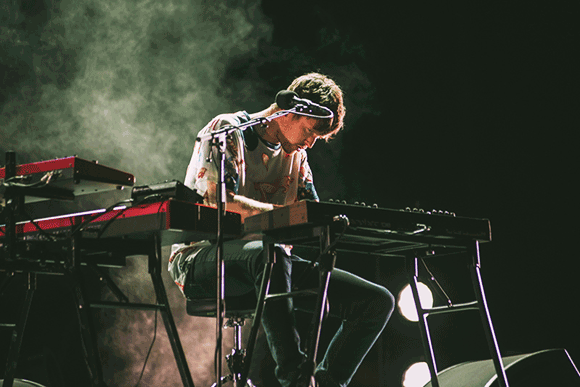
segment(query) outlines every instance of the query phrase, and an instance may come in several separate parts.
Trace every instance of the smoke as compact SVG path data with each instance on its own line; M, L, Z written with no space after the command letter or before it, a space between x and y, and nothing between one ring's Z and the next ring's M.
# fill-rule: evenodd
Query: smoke
M14 2L0 18L1 68L4 72L0 94L0 152L15 150L21 163L75 155L135 174L138 184L183 178L195 135L215 114L241 109L261 109L272 101L276 92L287 85L292 77L308 71L320 71L333 77L344 88L348 110L345 131L354 127L359 116L369 113L368 101L373 99L374 87L366 74L357 64L357 59L365 55L364 48L340 31L337 25L327 25L308 39L319 43L315 50L275 46L272 42L273 24L264 14L259 0L210 2L206 0L136 1L103 2L92 0L39 2L33 6ZM334 169L341 154L342 133L328 149L319 145L311 160L313 171ZM334 197L333 192L341 192L346 188L339 175L317 174L317 188L324 198ZM270 10L279 19L284 10ZM341 54L335 62L330 53Z
M24 64L31 71L20 80L13 71L4 81L13 87L1 112L1 148L11 148L33 160L70 156L74 154L133 173L140 184L182 177L194 135L215 113L231 108L220 82L230 57L254 49L260 40L269 38L269 25L259 11L259 1L244 2L233 8L226 2L177 0L160 2L150 1L123 1L103 2L92 0L55 2L43 12L46 22L33 32L19 29L13 25L2 26L2 41L7 48L4 63L11 69ZM32 20L31 11L12 9L13 19Z
M256 50L259 41L270 39L271 26L260 10L260 1L252 0L239 2L198 0L140 1L55 0L51 2L15 3L4 6L0 20L2 87L0 103L0 151L16 150L18 163L44 160L74 155L135 174L138 184L183 178L197 131L216 114L236 108L222 82L231 58ZM99 327L100 350L107 385L123 386L135 384L141 372L149 346L153 338L155 313L150 311L104 310L95 312ZM210 385L213 381L215 320L189 317L185 313L185 299L163 270L165 283L191 371L196 385ZM182 384L160 313L157 317L157 337L140 386ZM130 260L129 266L113 273L115 280L134 302L156 302L145 258ZM225 334L225 346L229 345L229 334Z
M183 178L197 132L216 114L241 109L262 109L272 102L276 91L287 86L292 77L311 71L319 71L331 76L343 87L348 108L346 131L355 126L356 116L372 114L366 104L372 98L373 86L369 79L351 58L361 50L347 44L336 28L324 28L319 33L320 48L311 52L271 44L273 28L271 20L263 14L260 0L233 1L185 0L147 1L52 0L22 3L16 1L4 7L0 17L1 70L0 111L0 151L15 150L20 163L77 155L134 174L138 184ZM139 377L154 333L155 313L150 311L110 310L97 311L101 355L106 381L109 385L134 385ZM210 385L213 381L215 320L186 316L185 300L163 269L164 282L195 385ZM157 315L157 336L140 385L182 385L161 316ZM341 153L343 133L329 144L318 144L310 160L321 197L327 199L344 190L346 184L335 170ZM116 281L133 302L156 303L145 257L130 259L127 267L111 273ZM327 54L332 51L343 53L339 63L333 63ZM231 345L231 335L225 331L225 348Z

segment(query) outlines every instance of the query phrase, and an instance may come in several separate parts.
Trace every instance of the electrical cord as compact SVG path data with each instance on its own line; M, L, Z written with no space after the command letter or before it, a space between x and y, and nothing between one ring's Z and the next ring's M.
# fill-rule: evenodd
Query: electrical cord
M10 181L16 178L11 178L2 183L2 185L8 188L31 188L33 189L40 188L44 187L48 185L48 182L42 181L43 180L33 183L28 184L26 183L14 182Z
M32 225L34 225L37 230L38 230L40 234L46 237L52 241L52 242L56 242L58 239L57 237L49 233L40 227L40 226L32 217L28 212L24 211L23 212L27 219L28 218Z
M320 254L319 258L324 255L326 254L335 247L342 238L343 238L346 231L350 225L350 221L346 215L340 214L342 215L336 215L331 219L335 222L342 221L343 223L343 228L341 232L337 238Z
M21 181L25 180L28 176L14 176L4 180L2 183L2 185L8 188L14 187L17 188L31 188L35 189L38 188L42 188L48 185L55 174L59 175L54 171L50 171L45 174L39 181L32 183L21 183L16 181Z
M326 254L333 249L344 236L347 230L350 225L350 221L346 215L337 215L331 219L336 222L341 220L343 223L343 229L339 235L330 245L325 248L315 260L311 262L309 266L305 268L293 285L293 290L297 289L301 285L304 280L306 276L312 269L316 268L316 264L320 261L321 257Z
M151 343L148 350L144 363L141 373L135 387L138 387L141 381L145 371L148 360L152 351L153 346L156 340L157 330L158 310L159 309L155 309L154 330L154 335Z
M92 221L110 212L115 208L123 204L127 203L135 205L141 204L153 198L163 198L163 195L155 194L146 197L137 203L134 203L133 199L129 199L118 202L109 207L103 212L99 212L89 217L70 232L69 238L73 237L84 230ZM2 185L9 188L13 187L18 188L31 188L33 189L42 188L48 185L54 173L52 172L43 176L40 181L29 184L15 182L12 180L20 180L23 178L18 176L5 180ZM148 350L140 376L135 386L139 386L143 376L157 336L158 316L158 309L155 309L154 330L153 338ZM39 232L48 238L52 241L57 241L57 238L40 227L40 225L31 217L29 213L24 212L24 214ZM109 225L130 207L128 206L120 210L99 229L97 237L100 238Z
M82 232L91 222L100 217L110 212L115 208L125 203L133 204L133 199L127 199L116 203L109 207L103 212L99 212L91 216L86 219L75 228L71 232L69 236L71 238L75 236L78 233ZM123 211L127 208L127 206Z
M134 203L132 207L126 207L122 209L104 224L100 228L97 234L97 238L100 238L113 221L123 214L127 209L143 204L152 199L160 199L160 206L158 212L160 211L162 204L164 200L168 199L167 195L157 194L154 194L147 196L138 202ZM151 202L158 201L156 200Z
M453 304L450 298L433 274L427 266L423 258L420 259L420 260L430 277L429 276L430 281L436 285L436 288L445 299L449 307L453 306Z

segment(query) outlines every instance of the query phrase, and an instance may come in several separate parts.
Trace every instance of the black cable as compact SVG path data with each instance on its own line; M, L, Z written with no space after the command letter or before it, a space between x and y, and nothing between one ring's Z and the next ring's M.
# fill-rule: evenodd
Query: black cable
M49 239L54 242L56 242L58 238L48 232L40 227L40 226L27 211L23 210L22 211L23 213L31 224L39 231L39 233L43 235ZM0 230L0 235L5 235L4 231ZM0 214L0 219L2 218L2 214Z
M39 181L34 183L27 184L25 183L13 182L9 181L15 178L10 178L12 179L7 180L2 184L8 188L16 187L14 188L31 188L33 189L40 188L44 187L48 185L48 182L43 181Z
M137 202L135 202L133 198L128 199L118 202L107 208L104 212L100 212L95 214L88 218L80 224L71 233L70 237L74 236L76 233L80 232L89 224L96 219L112 211L116 207L125 203L131 204L131 206L127 206L122 209L104 224L98 231L97 237L100 238L104 232L116 218L117 218L128 209L145 203L153 198L157 198L162 200L166 199L166 195L158 194L153 194L145 197Z
M343 229L337 238L323 251L320 254L316 259L316 260L311 262L309 266L305 268L296 281L294 281L292 286L293 290L298 288L305 278L308 273L316 267L316 263L320 261L321 257L326 254L335 247L342 238L343 238L346 231L350 225L350 222L347 216L343 215L339 215L332 217L333 221L337 221L342 220L344 225Z
M436 288L439 292L446 300L449 307L453 306L453 304L450 298L439 283L433 274L429 269L426 264L423 258L420 259L420 260L430 277L430 281L436 285Z
M158 209L158 214L160 213L161 207L164 201L164 200L168 199L167 195L157 194L153 194L145 197L138 202L133 204L132 208L145 203L153 198L160 199L159 204L160 202L160 206ZM122 209L104 224L101 227L98 231L97 238L100 238L105 231L115 219L116 219L128 209L131 207L126 207ZM156 201L152 201L153 204Z
M150 355L152 351L153 346L156 340L157 330L157 321L158 309L155 309L154 331L154 335L147 354L144 363L141 373L135 387L138 387L141 381Z
M100 238L102 235L112 222L125 212L126 210L130 208L131 207L125 207L117 212L114 216L102 225L98 230L97 234L97 238Z
M37 223L27 211L23 210L23 212L26 217L35 227L39 232L41 234L45 236L51 240L51 241L56 242L57 238L53 235L49 233L45 230L41 228L39 224Z
M40 226L26 210L22 209L21 211L25 216L28 222L29 221L39 232L39 233L43 235L49 239L54 242L56 242L58 238L48 232L40 227ZM4 215L3 216L4 209L0 215L0 219L2 219ZM5 235L4 231L0 230L0 235Z
M347 216L342 214L332 217L333 221L337 221L342 220L344 225L343 229L341 233L320 255L319 258L327 253L335 247L342 238L343 238L346 231L350 225L350 222Z
M81 223L74 229L70 233L69 237L73 237L78 233L80 232L94 220L108 213L118 206L125 203L132 203L134 199L127 199L116 203L109 207L103 212L99 212L91 216Z
M18 188L33 189L42 188L48 186L52 178L56 174L52 171L46 173L39 181L32 183L24 183L16 182L24 180L29 177L25 175L23 176L17 175L19 176L14 176L4 180L4 182L0 184L9 188L13 187Z

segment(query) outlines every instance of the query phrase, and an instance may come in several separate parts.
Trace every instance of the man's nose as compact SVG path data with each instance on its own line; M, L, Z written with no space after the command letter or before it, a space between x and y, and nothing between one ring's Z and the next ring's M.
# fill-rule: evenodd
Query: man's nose
M314 145L317 139L316 135L313 135L306 140L306 145L309 147L307 148L312 148Z

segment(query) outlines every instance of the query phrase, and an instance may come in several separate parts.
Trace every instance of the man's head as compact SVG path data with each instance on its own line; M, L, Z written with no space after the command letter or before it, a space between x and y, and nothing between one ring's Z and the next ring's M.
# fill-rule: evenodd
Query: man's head
M288 90L295 92L301 98L306 99L329 108L333 113L335 117L331 120L317 120L317 125L312 129L324 139L327 140L334 136L343 126L343 121L345 113L342 90L333 80L326 76L318 73L309 73L295 79L289 86Z
M287 89L295 92L299 98L306 99L330 109L333 113L333 119L321 119L296 113L280 117L269 124L269 129L260 135L265 139L273 143L280 143L285 151L290 154L313 146L317 139L323 139L327 141L331 138L342 128L345 111L342 92L339 86L328 77L318 73L309 73L295 79ZM258 115L271 114L281 108L274 102L266 111L258 113Z

